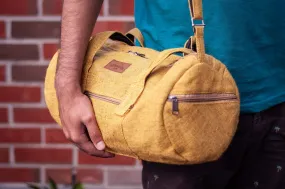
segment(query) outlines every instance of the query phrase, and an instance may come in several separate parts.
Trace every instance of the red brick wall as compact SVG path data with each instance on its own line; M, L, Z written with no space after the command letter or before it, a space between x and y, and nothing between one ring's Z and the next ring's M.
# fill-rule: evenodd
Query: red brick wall
M134 159L118 156L112 159L103 159L90 157L80 152L66 141L61 131L51 118L45 106L43 94L43 82L46 68L50 59L58 46L60 31L60 19L62 0L1 0L0 5L0 188L24 188L27 182L46 183L48 175L52 177L61 184L69 183L71 179L71 168L76 166L78 170L78 178L86 184L87 188L102 189L110 189L114 188L121 189L135 189L140 188L140 163ZM99 19L94 31L115 30L126 31L133 27L133 0L105 0Z

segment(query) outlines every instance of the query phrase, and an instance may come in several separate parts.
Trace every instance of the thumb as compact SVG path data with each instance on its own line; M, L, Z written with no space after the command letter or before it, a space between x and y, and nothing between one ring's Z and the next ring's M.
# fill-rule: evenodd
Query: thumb
M103 140L100 129L99 128L96 119L94 115L89 115L84 121L83 119L83 124L86 126L90 139L95 146L97 150L104 150L106 146Z

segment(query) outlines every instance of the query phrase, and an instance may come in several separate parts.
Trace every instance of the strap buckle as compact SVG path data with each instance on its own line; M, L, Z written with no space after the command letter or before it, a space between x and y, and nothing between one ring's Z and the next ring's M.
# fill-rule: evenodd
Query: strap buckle
M192 17L191 19L193 31L195 34L195 26L205 26L204 19L195 19Z

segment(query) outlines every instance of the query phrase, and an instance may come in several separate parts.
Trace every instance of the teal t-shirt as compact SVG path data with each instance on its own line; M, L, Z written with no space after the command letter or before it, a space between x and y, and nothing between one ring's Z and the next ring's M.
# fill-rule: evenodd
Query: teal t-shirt
M285 101L285 18L284 14L285 10L285 0L203 0L205 26L205 40L207 53L212 55L220 60L227 66L237 83L241 97L241 110L243 113L258 112ZM190 15L188 7L188 0L135 0L135 24L142 32L145 38L145 45L150 48L161 50L183 46L185 42L192 34Z

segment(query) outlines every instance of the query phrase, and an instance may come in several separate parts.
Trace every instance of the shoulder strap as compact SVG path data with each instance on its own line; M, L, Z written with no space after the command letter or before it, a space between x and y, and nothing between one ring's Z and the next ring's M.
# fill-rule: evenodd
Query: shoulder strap
M191 14L192 28L193 26L194 35L196 43L196 48L199 60L202 62L206 61L205 60L205 53L204 34L204 26L205 26L204 22L203 17L202 0L188 0L189 8Z
M202 0L188 0L189 6L190 11L192 19L198 19L202 20L203 18L202 4Z

